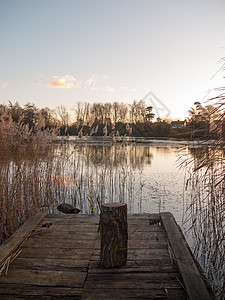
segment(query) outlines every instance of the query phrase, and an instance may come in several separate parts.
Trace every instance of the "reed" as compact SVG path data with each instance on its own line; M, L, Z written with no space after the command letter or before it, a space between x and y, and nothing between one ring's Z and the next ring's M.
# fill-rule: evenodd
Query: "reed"
M64 195L65 200L75 206L77 205L83 213L90 212L99 213L101 204L107 202L120 202L129 201L130 205L130 210L134 209L134 203L138 203L138 200L142 201L142 191L144 184L141 180L141 173L130 165L130 155L133 150L132 146L116 145L97 147L85 145L79 146L75 144L75 150L74 148L74 144L66 144L63 148L59 147L60 155L64 156L63 160L64 166L61 165L60 171L54 183L56 198L62 200L62 195ZM103 155L106 159L102 159ZM127 147L125 152L124 147Z
M225 97L224 88L220 88L213 91L217 93L217 95L208 100L216 108L212 111L209 135L207 139L208 146L201 145L201 142L198 143L198 147L191 148L192 159L186 158L183 163L184 164L188 175L186 185L185 199L186 207L186 221L189 225L189 233L191 233L193 240L192 251L199 262L216 295L217 299L225 299L225 205L225 161L224 156L225 138ZM212 117L213 114L217 116L216 119ZM224 70L224 63L222 69Z
M190 222L189 230L193 238L192 250L194 255L199 262L207 278L210 282L214 291L219 299L224 299L225 291L225 250L224 246L225 228L225 218L224 213L225 201L224 190L225 186L224 181L224 158L222 153L219 161L217 152L217 162L210 164L210 166L195 170L190 173L188 184L190 188L188 195L189 195L190 199L186 201L187 205L186 209L187 215L186 222Z
M49 178L51 177L52 162L54 155L50 146L57 134L57 129L50 130L44 128L44 123L41 117L31 131L28 126L23 124L22 117L17 123L13 121L11 115L7 110L2 110L0 118L0 206L1 210L0 217L0 241L2 242L10 236L22 223L39 209L46 209L52 202Z
M0 204L1 211L0 218L0 241L3 242L12 234L30 217L38 210L47 210L51 213L57 213L57 204L67 202L75 206L79 207L82 213L99 213L101 204L105 202L125 201L129 201L131 211L139 196L141 202L143 184L140 179L140 174L131 166L130 161L134 159L132 154L134 149L132 145L128 146L124 143L119 146L115 144L98 148L94 148L87 145L80 146L76 143L72 144L65 141L55 144L57 133L57 129L50 130L45 128L45 125L41 117L35 127L29 130L28 126L24 125L22 117L17 123L13 121L9 112L5 109L0 116ZM102 162L102 156L106 156L110 158ZM128 151L123 151L126 146Z

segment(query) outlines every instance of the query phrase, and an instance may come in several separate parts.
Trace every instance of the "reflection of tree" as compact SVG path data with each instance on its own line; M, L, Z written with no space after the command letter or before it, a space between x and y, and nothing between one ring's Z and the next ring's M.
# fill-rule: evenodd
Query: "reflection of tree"
M210 147L206 146L208 147L201 147L193 148L189 148L189 154L190 152L192 159L193 157L193 164L194 170L197 170L203 167L204 167L207 169L210 167L216 166L221 159L224 155L224 150L220 149L212 148L214 147Z
M164 147L155 147L155 150L158 152L166 154L166 155L171 153L172 150L171 149L175 150L176 151L180 151L181 148L179 147L172 147L168 146L166 147L162 146Z
M197 169L203 166L207 161L210 155L210 151L208 147L200 147L196 148L189 148L189 153L190 153L192 158L193 158L194 165L194 169Z
M131 145L123 146L119 146L115 145L111 146L107 145L99 145L95 146L91 145L87 145L83 146L77 146L77 150L87 161L87 159L91 162L96 166L113 167L125 166L130 166L135 169L138 168L140 169L144 164L151 164L153 156L149 147Z

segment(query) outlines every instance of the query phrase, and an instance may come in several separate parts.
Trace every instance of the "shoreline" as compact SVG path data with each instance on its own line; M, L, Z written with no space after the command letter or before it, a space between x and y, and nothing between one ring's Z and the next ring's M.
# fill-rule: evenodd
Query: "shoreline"
M169 138L157 137L116 137L112 138L108 136L89 136L80 138L77 136L61 136L56 139L56 142L62 142L75 143L81 145L109 145L116 144L114 145L127 144L133 144L137 146L152 146L159 147L172 146L177 147L175 146L181 147L183 146L192 148L195 147L205 147L210 145L215 144L216 140L210 140L206 141L202 140L196 141L182 140L178 140Z

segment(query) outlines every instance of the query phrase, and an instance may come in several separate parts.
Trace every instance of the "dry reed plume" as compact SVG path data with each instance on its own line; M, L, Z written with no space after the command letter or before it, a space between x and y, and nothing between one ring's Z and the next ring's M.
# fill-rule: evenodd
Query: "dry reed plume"
M187 194L187 222L190 222L190 232L192 233L194 243L193 248L193 252L203 269L207 278L210 282L216 295L217 299L225 299L225 180L225 161L224 157L225 137L225 88L219 88L212 91L217 93L217 96L211 98L208 103L213 103L214 109L211 115L210 128L209 135L207 140L208 146L202 147L200 142L200 148L192 149L193 159L184 161L188 166L189 177L186 184L191 188ZM224 70L224 63L221 70Z
M80 146L75 144L72 145L65 142L58 144L53 143L56 139L57 133L57 129L50 130L46 129L42 118L40 116L36 125L30 130L28 126L23 124L22 116L17 123L13 121L12 117L6 109L0 116L0 205L1 209L0 220L0 239L2 243L13 233L31 216L38 210L47 210L50 212L57 212L56 208L59 203L68 202L80 208L83 213L95 213L99 212L99 206L106 201L124 201L124 199L129 199L129 203L133 204L141 194L143 184L130 164L130 160L133 160L131 147L129 157L124 157L126 151L120 147L104 147L104 154L97 151L88 152L88 147L82 145L82 150L78 153L75 149ZM98 161L101 162L103 156L108 154L109 158L104 166L98 167Z
M0 217L0 233L1 231L0 241L2 242L6 239L29 217L35 213L38 208L46 209L51 201L51 190L50 185L52 173L52 163L54 155L49 145L55 138L57 133L57 129L49 130L44 128L44 123L41 117L31 131L28 126L23 124L22 117L17 123L13 121L11 114L6 110L2 110L0 118L0 206L1 210Z

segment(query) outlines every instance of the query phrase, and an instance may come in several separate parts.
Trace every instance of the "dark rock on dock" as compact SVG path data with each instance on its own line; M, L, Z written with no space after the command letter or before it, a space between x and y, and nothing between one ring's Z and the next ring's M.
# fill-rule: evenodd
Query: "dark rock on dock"
M62 203L64 204L61 204L56 208L60 211L66 214L77 214L81 211L77 208L76 208L71 205L67 203Z

